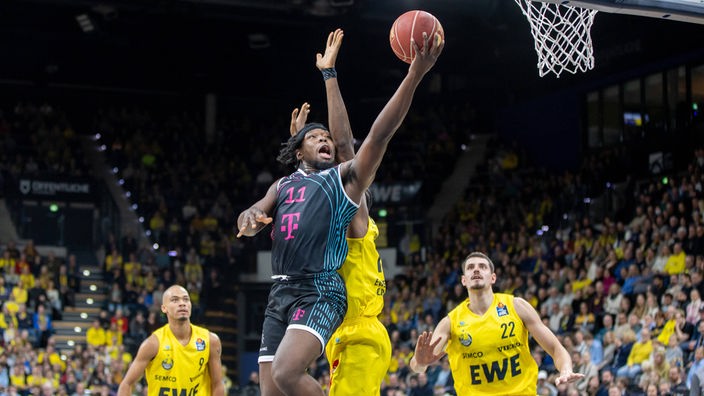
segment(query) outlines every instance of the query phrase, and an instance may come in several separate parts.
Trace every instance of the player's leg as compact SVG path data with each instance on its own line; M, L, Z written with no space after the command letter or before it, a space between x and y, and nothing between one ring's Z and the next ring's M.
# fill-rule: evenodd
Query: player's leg
M327 276L317 277L313 279L288 284L290 294L297 296L296 301L289 309L287 317L289 325L274 357L272 364L272 376L279 389L287 395L292 396L324 395L319 383L306 372L310 364L322 354L324 347L332 334L342 321L346 311L346 293L342 279L335 271Z
M317 336L306 330L289 328L286 332L272 363L271 372L274 383L288 396L324 395L318 381L308 374L306 370L309 366L321 353L321 341Z
M391 355L391 346L387 331L375 317L356 321L353 325L341 327L336 331L326 349L331 367L331 381L330 396L374 395L379 394L382 381L388 371Z
M260 389L262 396L285 396L285 394L280 391L274 382L271 372L272 362L260 362L259 365Z
M363 370L363 363L368 362L368 374L364 383L370 394L379 394L381 385L388 372L392 355L392 348L390 339L387 330L384 326L377 318L373 318L365 324L365 330L362 334L365 341L359 343L366 347L366 351L362 350L359 355L354 351L350 351L357 357L358 370ZM358 356L367 356L361 359Z
M290 299L288 295L280 293L281 285L274 285L271 290L262 328L262 337L260 347L258 360L259 366L260 388L262 396L286 396L275 384L272 374L272 362L286 331L288 325L281 314L281 310L285 311L286 302Z
M344 377L338 369L339 363L342 358L347 346L347 334L349 334L349 327L343 322L335 331L326 345L325 349L325 353L330 369L330 386L329 395L343 395L339 392L340 387L339 383L344 382Z

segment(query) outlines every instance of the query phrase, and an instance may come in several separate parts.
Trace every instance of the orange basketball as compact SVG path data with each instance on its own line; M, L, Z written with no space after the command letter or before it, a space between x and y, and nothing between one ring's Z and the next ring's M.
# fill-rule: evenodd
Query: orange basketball
M391 28L390 35L390 44L393 51L398 58L405 62L410 64L415 55L414 50L411 44L411 38L413 38L420 49L422 49L424 43L423 36L423 32L427 33L431 46L434 42L433 38L436 31L444 40L444 31L438 19L430 13L420 10L413 10L403 14L396 19Z

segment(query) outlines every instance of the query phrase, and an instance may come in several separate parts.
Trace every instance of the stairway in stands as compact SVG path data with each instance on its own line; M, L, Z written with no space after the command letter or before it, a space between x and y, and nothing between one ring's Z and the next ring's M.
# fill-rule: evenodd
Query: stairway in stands
M239 290L239 284L233 284L228 289L219 307L211 309L206 309L203 320L203 325L210 331L218 335L221 341L222 347L222 364L227 367L227 375L231 378L238 378L239 361L238 340L237 301L236 297Z
M57 350L64 351L72 350L75 344L85 344L85 335L93 320L98 317L100 311L106 301L108 288L103 281L103 271L94 252L89 250L80 250L72 252L76 257L81 272L80 277L80 291L75 296L75 307L64 307L62 319L53 323Z

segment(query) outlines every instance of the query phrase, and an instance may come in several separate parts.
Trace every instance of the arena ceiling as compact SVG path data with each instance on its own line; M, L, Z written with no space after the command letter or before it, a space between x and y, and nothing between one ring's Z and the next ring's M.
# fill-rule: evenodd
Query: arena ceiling
M388 43L388 31L395 17L410 9L424 9L436 15L443 23L447 39L445 51L436 68L450 77L442 83L460 87L459 92L474 92L539 90L571 83L674 56L700 50L704 26L623 15L598 14L594 30L597 68L588 75L538 79L536 69L536 58L528 24L512 0L126 0L101 1L75 0L5 0L0 3L0 46L3 50L0 77L6 84L69 84L201 92L220 91L242 96L278 94L302 89L319 80L314 67L314 53L323 49L326 32L341 26L347 34L338 66L351 91L368 92L393 87L407 67L393 56Z

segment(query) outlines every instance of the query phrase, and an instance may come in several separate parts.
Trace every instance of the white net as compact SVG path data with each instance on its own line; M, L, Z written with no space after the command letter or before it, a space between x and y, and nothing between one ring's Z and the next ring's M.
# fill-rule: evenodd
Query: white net
M538 57L537 65L541 78L552 71L558 78L564 70L573 74L579 71L584 72L593 68L594 64L593 47L590 32L597 10L574 7L569 5L528 0L514 0L520 7L530 23L532 34L535 40L535 47Z

